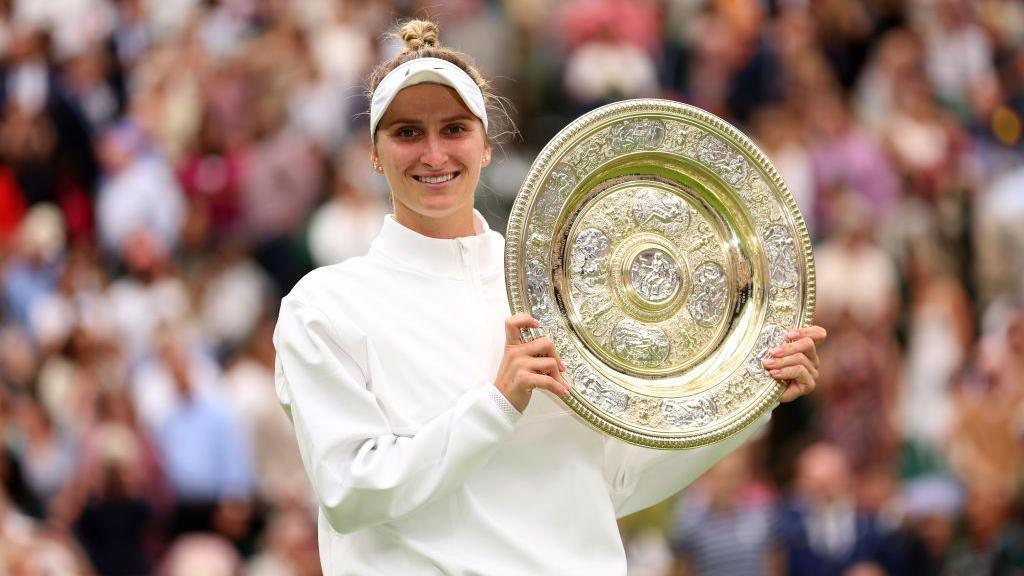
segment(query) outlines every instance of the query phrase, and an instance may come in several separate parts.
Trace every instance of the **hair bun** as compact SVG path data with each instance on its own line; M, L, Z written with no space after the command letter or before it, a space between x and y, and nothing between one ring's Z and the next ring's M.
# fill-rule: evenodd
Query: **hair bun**
M399 35L405 45L405 52L410 52L429 47L439 47L440 43L438 37L439 28L436 24L430 21L422 20L412 20L403 25L399 31Z

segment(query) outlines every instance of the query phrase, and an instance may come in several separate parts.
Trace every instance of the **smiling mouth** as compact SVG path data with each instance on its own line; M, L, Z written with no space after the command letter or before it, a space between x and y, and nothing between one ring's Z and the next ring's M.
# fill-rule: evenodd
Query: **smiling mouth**
M435 176L415 175L412 177L419 182L430 184L441 184L452 180L460 174L459 172L452 172L450 173Z

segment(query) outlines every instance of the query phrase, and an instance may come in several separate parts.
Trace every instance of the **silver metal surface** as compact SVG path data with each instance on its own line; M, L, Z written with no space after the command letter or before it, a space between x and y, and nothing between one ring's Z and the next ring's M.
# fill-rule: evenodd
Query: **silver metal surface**
M527 338L549 335L568 368L565 376L574 383L567 404L591 425L632 443L659 448L687 448L714 442L745 427L776 404L783 387L760 366L760 359L783 340L789 328L811 324L815 299L813 262L808 234L800 212L780 175L760 150L730 124L698 108L664 100L633 100L605 106L572 122L547 145L534 163L514 205L507 234L506 279L512 313L530 313L540 321L541 329L528 331Z

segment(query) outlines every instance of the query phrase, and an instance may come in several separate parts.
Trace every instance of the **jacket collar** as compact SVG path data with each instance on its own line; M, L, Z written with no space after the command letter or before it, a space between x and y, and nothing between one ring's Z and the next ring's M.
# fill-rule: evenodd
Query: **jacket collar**
M500 234L490 229L486 221L478 211L474 210L474 224L477 235L452 239L441 239L429 237L412 230L397 222L391 214L386 216L380 233L372 243L369 252L369 256L383 258L401 267L414 270L425 275L452 278L462 278L472 273L475 267L477 274L487 275L499 273L503 270L504 240Z

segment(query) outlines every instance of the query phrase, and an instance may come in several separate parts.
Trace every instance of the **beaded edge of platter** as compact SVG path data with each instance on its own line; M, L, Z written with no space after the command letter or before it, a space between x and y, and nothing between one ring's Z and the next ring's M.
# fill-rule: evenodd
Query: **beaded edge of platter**
M610 104L587 113L570 123L547 144L535 160L514 204L509 218L505 259L506 286L512 313L532 313L525 289L526 268L532 263L526 260L526 218L545 181L560 176L552 162L567 155L566 145L598 124L607 130L617 120L628 120L640 114L665 115L690 122L708 133L702 139L712 136L710 145L698 149L696 154L705 154L710 147L716 147L710 153L728 153L731 145L746 154L739 159L741 165L751 159L761 174L767 177L769 192L781 203L792 221L804 274L797 297L800 313L793 325L806 326L812 322L816 300L815 270L809 234L796 202L777 169L749 138L726 121L696 107L668 100L640 99ZM609 418L594 407L594 397L582 396L578 375L572 375L574 383L570 396L562 399L574 412L593 427L627 442L651 448L680 449L696 447L712 443L732 435L752 424L777 404L785 385L771 379L761 390L747 391L747 396L756 399L740 412L723 419L721 426L695 433L641 433L638 429ZM681 417L698 412L710 401L712 411L718 410L709 396L676 399L648 398L633 393L618 410L633 410L633 419L644 418L648 407L656 411L655 418L662 418L669 402L680 410ZM765 320L759 327L758 339L777 338L782 327L770 324ZM561 354L573 355L573 351L566 349L564 336L555 340ZM536 329L524 331L527 340L539 337L545 332ZM594 375L598 382L621 388L618 383ZM717 175L728 182L730 174L727 166ZM573 357L570 370L581 365L579 360ZM611 400L618 402L619 398L612 389ZM572 192L577 174L568 188ZM590 172L602 165L599 161Z

